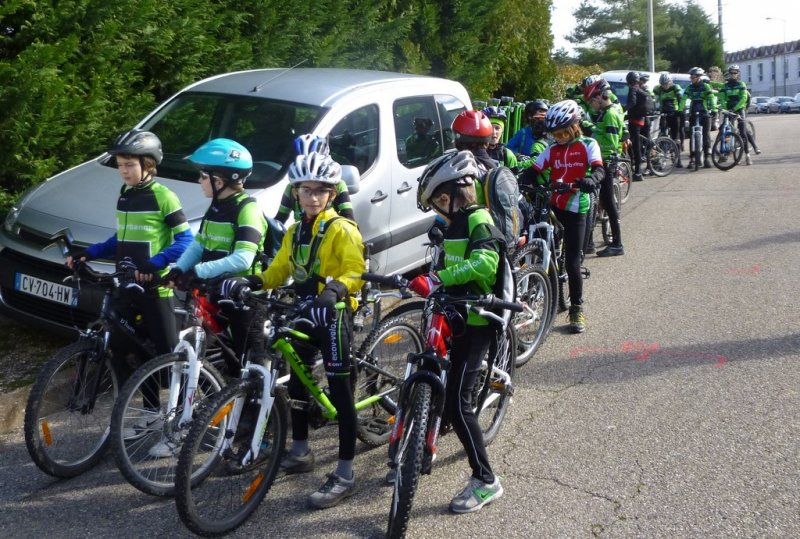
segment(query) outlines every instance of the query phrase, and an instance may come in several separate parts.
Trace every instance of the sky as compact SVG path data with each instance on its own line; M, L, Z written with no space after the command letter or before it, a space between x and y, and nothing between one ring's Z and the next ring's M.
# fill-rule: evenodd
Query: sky
M732 52L756 46L768 45L783 42L785 32L785 41L800 40L800 2L796 0L722 0L722 8L724 52ZM563 38L573 31L574 21L572 13L579 5L581 0L553 0L554 10L551 18L555 48L564 48L571 51L573 46ZM695 0L709 14L712 22L716 24L718 20L717 10L718 0ZM685 0L667 0L674 4L685 4ZM768 20L767 17L785 20Z

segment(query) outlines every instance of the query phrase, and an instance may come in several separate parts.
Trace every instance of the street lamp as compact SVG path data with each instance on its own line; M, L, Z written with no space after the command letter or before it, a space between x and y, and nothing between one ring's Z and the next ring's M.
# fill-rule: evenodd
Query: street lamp
M786 61L786 19L774 17L767 17L766 20L779 21L783 22L783 40L782 47L783 45L782 65L783 87L783 95L786 95L787 90L786 89L787 70ZM777 86L777 80L776 83Z

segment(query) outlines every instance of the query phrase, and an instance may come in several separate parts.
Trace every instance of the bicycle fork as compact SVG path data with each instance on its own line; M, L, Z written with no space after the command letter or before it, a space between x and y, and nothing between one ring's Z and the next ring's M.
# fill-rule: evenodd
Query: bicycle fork
M174 350L177 354L186 353L187 363L179 362L173 363L169 388L168 407L169 412L177 408L180 395L181 381L186 379L186 388L181 416L178 422L178 427L183 428L188 425L192 418L194 399L197 391L200 371L202 364L202 360L198 358L197 350L203 350L205 339L205 331L196 327L194 345L183 338L179 341Z
M259 410L256 423L248 450L240 460L241 466L247 466L257 459L260 451L263 437L268 423L269 415L275 399L273 395L274 383L277 377L277 371L254 363L248 362L245 366L242 373L242 380L249 379L251 375L260 376L262 385L260 399L258 400ZM226 428L225 439L222 448L223 454L231 449L235 434L245 403L245 397L237 397L230 412L230 425Z

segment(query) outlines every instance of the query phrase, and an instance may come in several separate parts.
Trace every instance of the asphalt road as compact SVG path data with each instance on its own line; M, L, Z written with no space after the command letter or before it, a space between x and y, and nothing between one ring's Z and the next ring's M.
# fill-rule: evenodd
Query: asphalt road
M763 152L750 167L740 166L725 174L717 170L683 171L638 183L623 211L624 257L586 260L592 276L586 283L587 332L578 336L566 335L564 315L538 355L518 373L514 403L489 456L505 487L505 497L474 515L455 516L446 511L450 498L461 489L469 473L455 436L444 437L432 476L422 477L409 532L409 537L796 537L800 535L800 346L797 281L800 262L799 182L800 116L753 117ZM40 473L27 456L20 430L0 438L0 535L7 537L188 537L171 501L146 496L125 483L109 458L95 469L73 480L55 480ZM385 471L385 449L358 452L355 465L361 492L339 507L324 511L306 510L305 497L319 486L336 459L335 427L313 431L311 443L318 457L318 470L305 476L281 477L255 515L234 537L380 537L384 533L391 491L381 484Z

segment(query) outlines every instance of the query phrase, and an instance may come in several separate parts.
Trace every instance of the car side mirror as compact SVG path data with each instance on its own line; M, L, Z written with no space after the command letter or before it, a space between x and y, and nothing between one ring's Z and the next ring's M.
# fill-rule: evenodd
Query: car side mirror
M355 194L359 192L360 188L360 174L356 166L350 165L341 165L342 178L347 186L349 194Z

